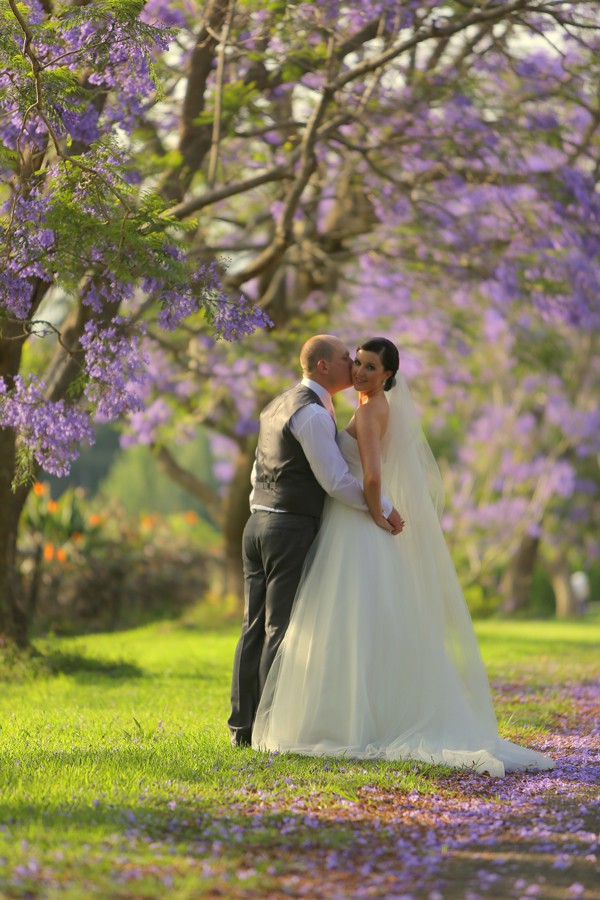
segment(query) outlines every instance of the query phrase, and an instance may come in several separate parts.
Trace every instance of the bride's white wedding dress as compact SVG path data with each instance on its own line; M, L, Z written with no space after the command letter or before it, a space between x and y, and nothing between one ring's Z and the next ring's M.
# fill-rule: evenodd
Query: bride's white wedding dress
M500 738L486 675L469 614L439 522L443 500L441 477L422 432L406 383L403 378L386 396L390 405L390 420L383 444L382 469L383 490L406 520L404 531L395 538L376 526L368 513L358 511L331 499L326 500L322 526L311 552L297 596L289 628L268 677L257 714L252 741L254 749L359 758L412 759L503 775L507 769L550 769L555 764L548 757ZM354 476L363 480L357 442L347 431L339 433L339 446Z

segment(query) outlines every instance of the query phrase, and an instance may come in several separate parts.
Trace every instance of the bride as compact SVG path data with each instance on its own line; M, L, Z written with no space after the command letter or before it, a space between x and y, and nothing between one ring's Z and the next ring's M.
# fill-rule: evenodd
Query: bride
M359 407L346 429L338 434L338 443L352 473L362 481L370 515L327 498L320 532L312 547L296 597L290 625L269 674L259 706L252 737L254 749L369 759L413 759L502 776L509 769L551 769L555 763L548 757L499 737L487 679L472 624L439 522L444 499L440 473L420 427L420 421L403 377L395 378L400 362L396 345L384 338L374 338L360 345L353 368L353 384L359 395ZM402 534L394 539L381 528L381 491L391 499L407 523Z

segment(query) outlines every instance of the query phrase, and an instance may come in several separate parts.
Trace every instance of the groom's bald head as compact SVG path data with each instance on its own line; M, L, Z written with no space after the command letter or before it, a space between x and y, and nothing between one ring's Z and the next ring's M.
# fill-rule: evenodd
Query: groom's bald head
M332 394L351 386L351 375L352 363L347 346L337 336L324 334L314 336L308 339L301 349L300 358L303 376L309 378L325 387Z
M339 339L334 336L324 334L310 337L301 348L300 359L303 375L309 378L318 372L318 364L321 359L330 363L337 345L343 344Z

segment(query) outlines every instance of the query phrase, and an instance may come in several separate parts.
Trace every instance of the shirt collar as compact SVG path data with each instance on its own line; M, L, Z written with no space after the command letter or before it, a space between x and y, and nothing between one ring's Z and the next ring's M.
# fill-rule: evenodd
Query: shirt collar
M303 377L301 383L316 393L319 397L325 406L325 408L329 410L333 406L330 394L323 386L306 377Z

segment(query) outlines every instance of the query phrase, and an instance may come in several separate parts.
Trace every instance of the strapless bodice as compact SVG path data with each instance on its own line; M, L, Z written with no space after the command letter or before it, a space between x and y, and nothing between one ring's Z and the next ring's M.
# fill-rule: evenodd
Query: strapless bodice
M355 478L362 482L363 474L357 440L345 430L342 430L337 433L337 441L340 451L346 462L350 471Z

